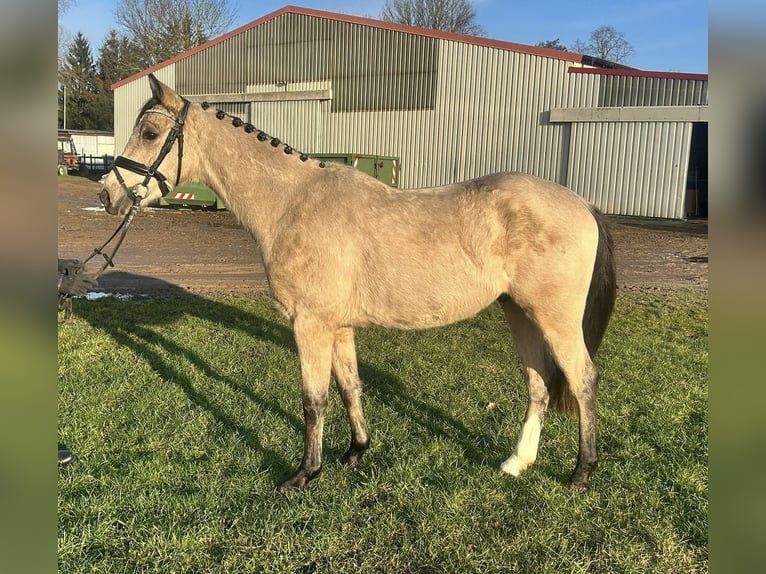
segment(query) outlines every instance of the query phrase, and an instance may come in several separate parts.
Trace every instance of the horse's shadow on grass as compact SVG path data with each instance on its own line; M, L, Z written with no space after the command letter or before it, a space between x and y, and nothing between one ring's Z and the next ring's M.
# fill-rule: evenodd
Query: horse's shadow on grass
M284 421L297 434L302 436L304 425L300 412L292 412L280 404L255 391L249 381L225 374L194 350L164 335L158 328L190 315L216 323L223 329L239 330L252 337L290 350L295 356L296 366L298 359L292 331L275 313L275 321L230 305L224 302L195 295L165 281L121 272L112 272L99 282L101 286L112 292L129 292L139 285L149 285L158 298L180 299L182 304L167 305L157 316L150 317L144 313L132 314L126 303L124 316L117 323L112 316L108 321L103 316L104 307L91 302L75 301L75 313L94 327L106 332L119 345L131 350L133 355L142 359L161 379L176 384L192 404L208 412L228 431L237 435L246 445L262 454L264 466L270 468L276 484L286 479L298 465L300 452L295 452L295 461L288 461L278 452L264 445L257 431L238 422L235 416L217 403L216 398L197 388L192 380L175 365L177 359L185 360L206 377L223 384ZM473 464L486 464L488 456L476 445L493 444L494 437L469 430L462 422L435 404L418 398L408 391L406 385L393 373L381 370L361 360L359 366L365 394L384 404L408 420L459 447ZM340 452L326 448L327 459L339 456ZM167 355L157 352L156 346L162 347ZM373 429L375 420L368 422Z

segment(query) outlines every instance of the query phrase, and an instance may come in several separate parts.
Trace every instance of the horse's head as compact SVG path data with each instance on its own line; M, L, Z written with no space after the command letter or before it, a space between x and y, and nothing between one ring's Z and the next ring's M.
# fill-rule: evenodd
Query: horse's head
M107 212L114 215L125 214L137 200L143 206L156 202L182 180L184 125L190 103L150 74L149 78L152 96L141 111L132 134L121 156L115 158L115 166L103 180L103 188L99 196Z

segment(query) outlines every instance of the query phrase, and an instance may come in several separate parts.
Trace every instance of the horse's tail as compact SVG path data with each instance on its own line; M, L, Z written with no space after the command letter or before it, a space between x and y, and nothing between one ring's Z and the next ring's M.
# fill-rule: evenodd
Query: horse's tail
M606 218L597 208L590 207L598 227L599 237L595 261L582 324L585 343L591 358L594 358L603 338L614 307L616 296L616 273L613 241ZM578 410L577 403L569 388L564 374L549 354L547 359L554 364L554 374L549 383L550 407L563 413L571 415L577 414Z

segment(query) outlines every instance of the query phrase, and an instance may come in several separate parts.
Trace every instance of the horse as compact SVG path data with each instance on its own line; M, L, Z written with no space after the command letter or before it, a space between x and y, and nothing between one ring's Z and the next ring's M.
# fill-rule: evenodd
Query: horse
M568 486L576 492L587 491L597 460L596 404L598 375L593 359L607 328L616 298L614 247L606 218L593 206L564 186L523 173L498 173L436 188L395 189L351 167L318 161L236 117L203 103L192 103L149 74L152 96L142 108L123 153L103 182L99 196L108 214L123 215L133 207L154 204L175 185L195 181L209 186L256 241L262 258L272 300L291 325L300 361L305 428L303 457L297 470L277 488L284 494L303 490L322 468L322 439L330 382L334 378L350 422L351 441L342 461L355 467L371 444L361 400L362 384L358 371L353 329L373 325L402 329L428 329L470 318L497 300L509 324L528 391L528 404L515 448L499 469L515 477L536 461L544 415L550 407L579 417L579 448ZM175 172L174 185L165 176Z

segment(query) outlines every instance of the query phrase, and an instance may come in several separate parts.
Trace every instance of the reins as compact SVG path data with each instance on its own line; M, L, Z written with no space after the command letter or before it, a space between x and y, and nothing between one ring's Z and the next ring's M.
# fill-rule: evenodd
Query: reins
M81 262L80 267L82 270L86 264L97 255L101 255L104 259L103 263L96 273L90 276L94 281L104 272L107 267L114 267L114 258L126 235L129 227L135 215L140 207L141 196L134 193L134 197L133 204L130 209L121 222L106 242L95 248L89 256ZM73 295L69 293L58 293L58 311L64 315L57 322L62 325L70 320L72 313L72 303ZM107 247L117 237L110 255L104 251Z
M150 167L122 155L116 158L112 169L119 183L128 197L132 196L133 204L119 225L106 242L95 248L91 254L79 264L76 273L82 272L86 264L97 255L102 255L104 262L96 273L90 276L94 281L109 267L114 267L114 258L124 239L137 211L140 207L140 202L143 197L136 192L136 188L146 188L151 178L156 179L164 198L170 191L166 178L158 169L162 162L178 140L178 156L176 180L175 186L180 179L183 154L183 128L190 104L188 100L184 100L184 105L178 117L161 110L148 110L144 113L158 113L174 120L174 125L171 129L154 163ZM58 321L61 325L71 319L73 294L59 292L58 299L58 311L64 315ZM122 168L137 174L145 176L143 182L132 188L128 188L118 168ZM104 251L112 241L116 241L110 254Z

